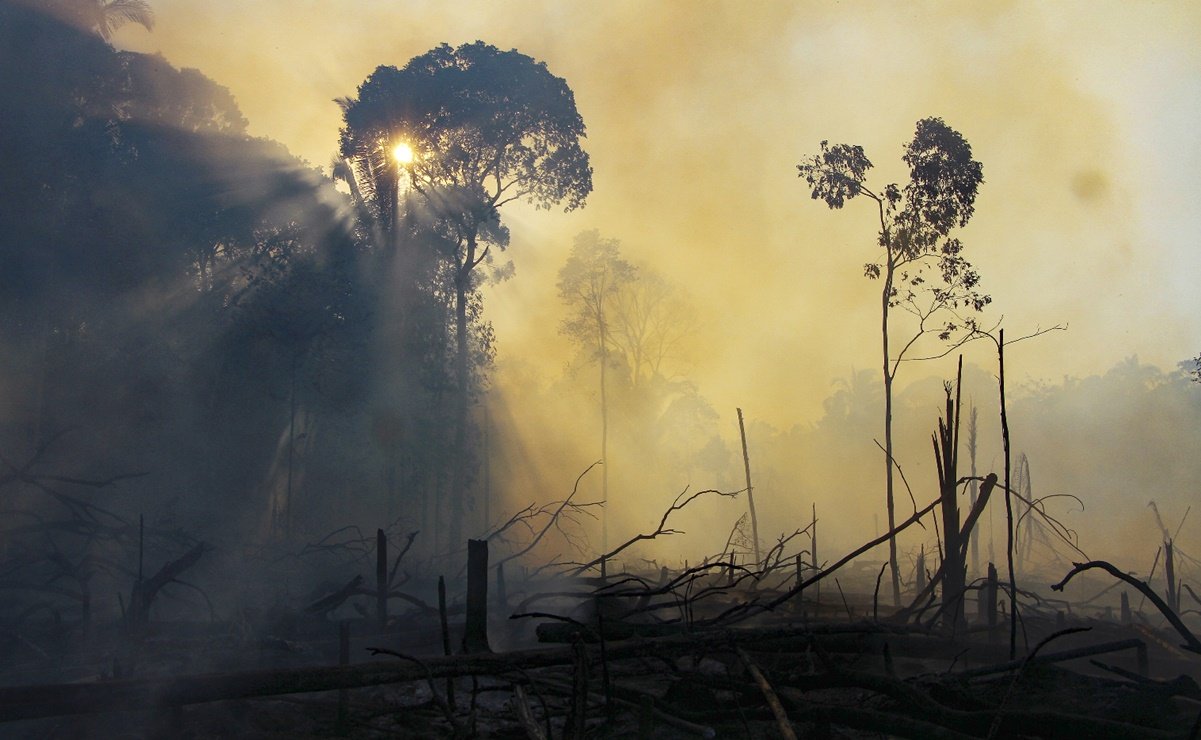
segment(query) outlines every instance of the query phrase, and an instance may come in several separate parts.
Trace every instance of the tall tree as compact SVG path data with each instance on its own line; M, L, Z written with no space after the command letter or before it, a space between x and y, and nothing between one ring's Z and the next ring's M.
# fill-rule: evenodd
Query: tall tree
M562 326L562 331L591 353L599 366L599 381L601 425L602 499L607 504L602 513L602 552L607 552L608 471L610 466L608 457L609 413L607 377L614 341L610 325L611 305L618 293L635 278L635 268L621 257L618 240L602 238L597 230L590 230L577 235L568 259L559 272L558 288L560 297L568 307L569 313Z
M630 386L637 387L663 374L663 361L677 358L682 344L695 328L695 313L671 282L654 270L641 266L637 269L637 279L623 283L613 296L609 336L615 349L622 353L630 375Z
M981 310L991 299L975 290L980 277L962 254L963 244L949 232L967 224L973 213L978 186L982 181L982 165L973 159L970 145L960 134L936 117L918 121L913 139L906 146L903 159L910 169L910 178L903 188L893 183L876 192L866 186L866 175L872 165L861 146L821 142L820 152L798 165L799 176L806 180L813 199L821 199L832 209L841 209L847 200L863 195L876 203L878 222L877 242L884 249L883 260L865 264L865 277L883 280L880 296L886 481L886 500L889 530L895 529L892 421L892 390L899 366L920 339L934 332L944 341L959 330L975 328L975 322L960 312ZM890 319L894 308L911 314L916 321L916 329L902 343L899 351L892 351ZM889 537L889 558L894 606L900 604L900 586L895 537Z
M400 207L399 184L405 181L421 199L416 218L428 221L440 234L442 257L450 266L454 294L456 403L453 446L457 457L452 484L451 542L458 543L467 481L467 429L469 420L471 367L468 328L469 302L478 285L476 267L507 245L507 232L500 226L499 209L511 201L524 199L542 209L561 204L568 210L581 206L592 189L590 160L580 144L586 133L569 86L539 62L514 50L502 51L481 41L453 48L445 44L413 59L402 68L379 66L359 88L357 98L345 101L340 153L351 164L364 197L371 200L378 212L396 219Z

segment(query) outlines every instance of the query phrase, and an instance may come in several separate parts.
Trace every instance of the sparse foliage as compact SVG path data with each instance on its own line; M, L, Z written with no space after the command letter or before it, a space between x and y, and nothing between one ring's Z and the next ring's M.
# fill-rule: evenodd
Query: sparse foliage
M876 203L878 220L877 242L884 250L883 260L866 263L863 274L870 279L883 279L881 294L883 377L885 392L885 435L886 497L890 530L895 522L893 486L892 387L899 365L918 342L931 333L946 342L959 332L976 330L976 322L970 314L981 311L992 299L978 291L979 276L962 254L963 242L949 235L955 228L965 226L973 214L976 195L982 179L982 164L972 159L971 147L963 136L936 117L918 121L913 139L906 146L903 158L910 170L910 179L904 187L890 183L877 192L867 187L865 178L872 165L861 146L821 143L819 152L798 165L799 176L807 182L813 199L822 200L832 209L841 209L847 201L863 195ZM916 320L916 327L897 351L890 350L892 309L904 310ZM890 539L890 559L894 604L899 604L900 588L895 539Z

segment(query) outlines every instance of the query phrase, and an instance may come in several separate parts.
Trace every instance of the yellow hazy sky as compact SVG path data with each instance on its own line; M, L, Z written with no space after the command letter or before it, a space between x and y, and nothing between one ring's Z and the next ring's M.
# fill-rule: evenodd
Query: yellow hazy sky
M596 187L585 209L568 214L513 207L502 215L511 227L516 277L490 290L487 314L497 328L501 365L517 356L555 377L570 354L559 334L555 276L577 232L593 228L621 240L625 252L688 289L701 323L687 363L679 365L724 414L737 404L780 426L815 418L834 378L878 363L878 286L862 278L862 264L876 257L871 207L858 201L835 213L810 198L794 167L823 140L862 144L873 161L875 185L904 179L901 151L919 118L938 115L967 138L985 169L974 220L961 235L994 300L987 316L1004 319L1011 335L1058 323L1071 328L1014 350L1015 378L1090 374L1132 354L1167 369L1201 351L1201 313L1194 288L1201 273L1201 42L1201 5L1189 2L570 2L467 2L376 0L151 0L158 20L153 32L127 26L114 41L125 49L162 52L175 66L198 68L234 93L255 134L275 138L315 165L325 165L336 149L340 115L333 99L349 95L378 64L400 65L440 43L485 42L531 55L569 83L587 127Z

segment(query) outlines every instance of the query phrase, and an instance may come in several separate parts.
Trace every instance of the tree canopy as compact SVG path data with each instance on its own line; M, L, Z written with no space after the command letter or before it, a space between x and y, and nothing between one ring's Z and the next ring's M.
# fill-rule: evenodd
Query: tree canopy
M581 206L592 189L590 160L580 144L586 130L567 83L549 72L544 64L514 50L506 52L479 41L453 48L445 43L413 59L402 68L379 66L359 88L357 97L343 102L345 124L341 131L340 154L353 162L361 184L385 202L387 193L374 193L375 188L394 186L403 166L408 172L414 188L428 195L440 213L461 213L477 224L494 219L494 210L508 202L522 198L543 209L559 203L569 210ZM397 163L392 155L395 145L406 143L414 153L412 163Z

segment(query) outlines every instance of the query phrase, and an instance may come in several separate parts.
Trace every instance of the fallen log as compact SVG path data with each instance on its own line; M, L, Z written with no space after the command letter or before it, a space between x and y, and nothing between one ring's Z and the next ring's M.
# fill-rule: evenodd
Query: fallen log
M93 683L0 687L0 722L62 715L145 710L200 703L355 688L430 679L476 675L503 675L515 671L573 663L574 655L572 648L542 648L499 654L486 653L422 658L421 663L381 661L342 666L195 675L170 678L124 679ZM678 635L646 640L632 640L607 646L607 660L674 654L707 648L724 648L733 643L745 644L806 634L807 628L797 627L748 630L720 630L700 635ZM585 645L590 661L600 660L600 648Z
M1043 654L1027 659L1019 659L994 665L962 670L952 674L955 678L968 678L985 676L1017 670L1027 663L1034 665L1045 665L1131 649L1138 651L1140 663L1145 662L1146 643L1142 639L1130 638L1127 639Z

